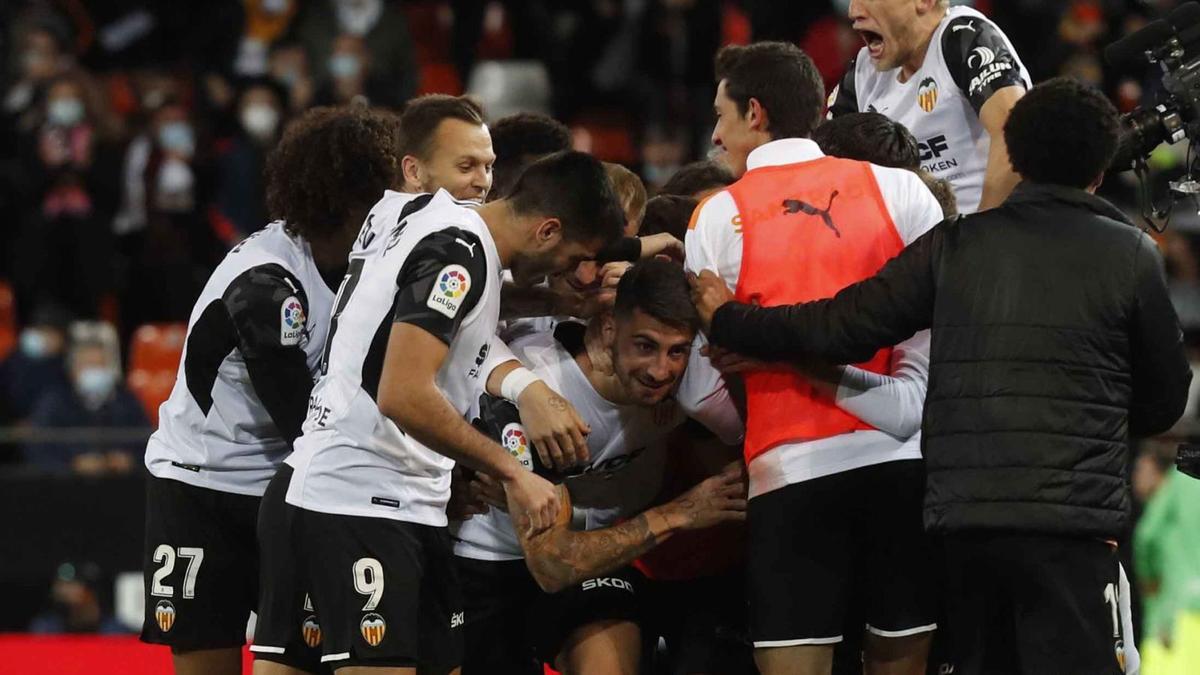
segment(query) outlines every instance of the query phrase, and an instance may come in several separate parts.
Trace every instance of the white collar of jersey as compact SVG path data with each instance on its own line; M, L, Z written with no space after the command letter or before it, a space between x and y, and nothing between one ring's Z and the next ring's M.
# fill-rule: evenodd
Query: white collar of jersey
M816 142L806 138L786 138L771 141L754 149L747 157L747 170L755 169L766 166L776 166L808 161L820 158L824 156Z

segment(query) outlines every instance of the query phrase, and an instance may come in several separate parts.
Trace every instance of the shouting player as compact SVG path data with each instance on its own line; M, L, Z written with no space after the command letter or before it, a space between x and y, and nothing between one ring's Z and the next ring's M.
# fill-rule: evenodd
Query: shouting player
M345 273L347 256L365 214L383 191L399 182L400 153L397 120L390 114L360 108L313 108L289 126L267 165L267 201L276 221L238 245L214 271L193 310L175 389L160 410L160 425L147 446L146 465L152 476L147 485L144 641L171 645L177 674L240 674L242 646L257 593L258 561L255 532L260 496L301 430L325 338L336 286Z
M383 229L363 228L383 239L353 259L334 308L320 383L314 389L303 433L294 452L275 480L287 484L288 518L276 524L287 528L320 622L323 661L340 672L402 673L453 671L461 660L461 598L445 523L451 470L456 460L501 482L510 498L527 516L518 525L535 533L552 525L560 505L557 493L547 481L525 470L504 448L476 431L463 417L478 393L495 336L502 271L509 268L518 282L573 267L619 237L624 218L599 161L581 153L564 152L537 161L522 174L509 197L474 209L459 204L443 191L371 213Z
M1006 198L1018 181L1009 161L1002 131L1012 107L1031 85L1030 77L1005 34L982 14L968 7L949 7L949 0L852 0L848 15L866 44L851 63L841 83L830 96L830 117L850 112L878 112L904 124L919 141L921 168L952 183L960 212L969 213L995 207Z

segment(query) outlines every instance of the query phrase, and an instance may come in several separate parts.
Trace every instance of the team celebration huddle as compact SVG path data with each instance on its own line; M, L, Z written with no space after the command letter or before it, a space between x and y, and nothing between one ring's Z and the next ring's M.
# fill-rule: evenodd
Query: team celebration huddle
M810 56L792 43L760 41L715 53L713 159L682 167L652 199L635 173L572 149L569 130L552 118L523 112L493 122L472 98L433 94L410 100L399 115L362 106L312 108L290 124L268 160L264 184L272 222L234 248L212 274L193 309L178 378L147 448L144 641L171 646L177 674L240 674L250 615L254 673L673 674L1097 674L1138 672L1127 581L1116 547L1130 526L1129 437L1162 433L1182 415L1191 376L1155 242L1095 192L1119 147L1120 117L1099 91L1066 77L1034 84L1008 37L981 12L939 0L852 0L848 14L864 44L836 89L827 91Z

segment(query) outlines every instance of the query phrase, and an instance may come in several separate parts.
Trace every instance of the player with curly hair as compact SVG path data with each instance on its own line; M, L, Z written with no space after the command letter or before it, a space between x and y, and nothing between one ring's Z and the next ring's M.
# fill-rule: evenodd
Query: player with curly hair
M258 555L256 524L261 496L300 432L325 342L335 290L346 272L348 254L366 214L386 189L401 184L400 122L393 114L361 107L311 109L290 125L266 164L267 202L274 221L236 246L213 272L191 314L184 353L171 397L161 406L159 427L148 443L145 462L149 472L144 560L146 610L142 641L171 646L176 674L239 674L248 618L258 599Z

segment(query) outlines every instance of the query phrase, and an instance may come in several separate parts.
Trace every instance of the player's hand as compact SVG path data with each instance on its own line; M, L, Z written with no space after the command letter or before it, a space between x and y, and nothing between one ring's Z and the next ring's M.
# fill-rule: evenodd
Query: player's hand
M669 233L664 232L640 237L641 247L641 259L645 260L661 255L680 262L684 259L684 243Z
M561 504L557 488L550 482L530 471L522 469L514 473L514 477L503 483L510 513L517 528L525 533L525 537L531 537L551 527L555 523Z
M450 497L446 508L447 516L450 520L459 521L468 519L474 515L485 514L488 510L488 504L480 497L479 490L474 484L477 477L475 472L461 465L456 465L451 474L451 488Z
M718 474L707 479L666 505L668 521L680 529L701 529L727 521L741 521L745 519L747 502L746 474L742 462L738 461L728 465Z
M722 279L710 270L702 270L699 276L692 274L688 275L692 290L692 299L701 317L703 327L706 332L710 329L712 318L718 308L734 299L733 294Z
M486 474L475 474L470 483L471 494L488 507L492 507L506 513L508 512L507 498L502 483Z
M570 403L542 381L532 383L522 392L517 403L522 423L529 439L533 444L543 465L560 472L590 459L585 437L590 433L590 427L584 422Z
M607 292L612 294L612 298L615 303L615 293L620 280L628 269L632 267L633 263L618 261L606 263L601 269L598 276L601 292Z
M714 345L709 344L702 347L702 354L708 357L712 365L723 375L727 376L757 370L769 369L773 366L769 363L741 355Z

